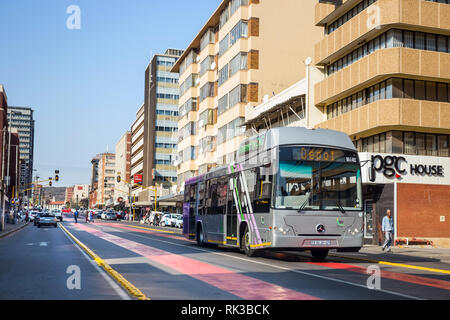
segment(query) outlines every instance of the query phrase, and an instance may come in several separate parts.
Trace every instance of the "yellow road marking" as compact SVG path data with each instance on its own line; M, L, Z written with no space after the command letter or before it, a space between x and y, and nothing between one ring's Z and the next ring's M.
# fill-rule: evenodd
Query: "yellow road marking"
M385 261L379 261L379 264L386 265L396 266L401 267L413 269L428 271L435 272L439 273L450 274L450 270L439 269L423 267L412 265L403 264L397 263L393 263Z
M88 253L88 255L92 257L97 264L101 267L109 274L120 284L132 295L136 297L139 300L151 300L144 295L141 291L110 266L90 249L73 235L61 224L59 224L62 230L72 238L82 249Z
M413 265L394 263L386 261L381 261L355 257L344 256L335 254L328 254L331 256L335 257L348 259L353 260L357 260L365 262L374 263L383 265L387 265L400 267L412 269L434 272L439 273L450 274L450 270L422 267Z

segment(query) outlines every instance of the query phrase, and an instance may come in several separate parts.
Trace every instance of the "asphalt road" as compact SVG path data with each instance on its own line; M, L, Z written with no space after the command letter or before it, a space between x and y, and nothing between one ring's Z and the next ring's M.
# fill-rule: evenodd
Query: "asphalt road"
M153 227L124 222L107 222L97 220L93 223L86 224L82 218L77 225L71 218L66 218L63 224L70 232L96 254L152 300L312 300L321 299L344 300L450 299L450 276L446 274L391 266L374 265L368 262L331 257L323 262L314 262L308 253L286 252L272 252L256 258L250 258L236 250L213 247L199 247L192 241L185 240L178 229ZM16 234L0 241L0 283L5 284L0 290L0 299L100 299L121 299L120 291L114 290L102 274L60 229L40 229L30 226ZM68 290L66 284L68 276L65 269L70 265L77 265L81 267L82 290ZM367 271L380 267L380 277L376 278ZM44 241L48 245L41 246Z
M32 223L23 229L11 235L0 240L0 300L84 300L89 299L106 300L129 299L128 294L113 281L99 268L72 242L60 228L36 228ZM79 274L79 281L75 278Z

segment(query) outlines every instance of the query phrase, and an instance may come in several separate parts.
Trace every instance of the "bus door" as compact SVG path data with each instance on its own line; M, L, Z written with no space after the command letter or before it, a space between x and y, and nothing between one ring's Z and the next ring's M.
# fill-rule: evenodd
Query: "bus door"
M198 184L194 184L189 186L189 190L185 190L187 191L188 201L185 205L187 208L189 214L188 215L188 224L187 222L188 227L187 231L189 236L189 240L195 238L195 225L195 221L197 206L197 189Z
M230 177L228 185L227 199L226 216L226 244L231 245L238 245L237 216L238 212L237 203L235 198L235 194L234 189L239 188L238 179L239 179L237 175Z

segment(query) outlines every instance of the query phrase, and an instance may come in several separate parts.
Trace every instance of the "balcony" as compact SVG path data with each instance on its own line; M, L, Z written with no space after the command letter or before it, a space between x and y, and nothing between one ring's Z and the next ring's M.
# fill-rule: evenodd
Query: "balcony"
M346 49L350 46L356 47L358 43L371 38L393 27L403 28L408 27L430 32L437 32L441 29L450 30L450 5L421 0L379 0L358 14L332 33L326 36L319 42L315 46L315 61L319 64L325 64L342 55Z
M314 89L316 105L324 105L377 81L394 76L403 75L414 78L419 78L439 81L450 78L450 54L446 53L406 48L389 48L376 51L341 70L333 74L324 80L316 84Z
M316 128L330 129L344 132L350 136L358 134L364 137L384 131L388 128L394 128L397 130L413 130L416 128L428 128L433 129L437 132L444 132L450 130L450 103L405 99L391 99L387 100L379 100L318 124Z

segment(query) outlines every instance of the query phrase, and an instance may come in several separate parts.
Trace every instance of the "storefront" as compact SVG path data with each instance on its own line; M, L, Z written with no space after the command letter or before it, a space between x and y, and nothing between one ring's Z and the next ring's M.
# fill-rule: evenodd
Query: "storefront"
M395 239L404 239L409 241L414 238L432 241L434 245L450 247L450 157L418 156L396 154L358 153L362 164L362 174L364 198L365 216L364 236L366 244L381 244L384 238L381 229L381 221L387 209L392 209L395 227Z

